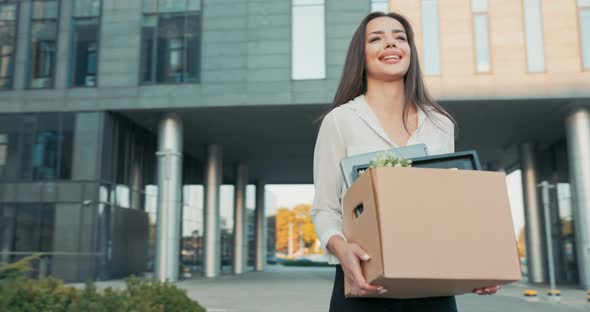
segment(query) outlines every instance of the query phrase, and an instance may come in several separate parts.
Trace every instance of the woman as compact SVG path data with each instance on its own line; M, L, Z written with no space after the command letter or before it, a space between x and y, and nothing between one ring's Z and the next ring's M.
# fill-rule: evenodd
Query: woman
M363 20L353 36L348 51L341 80L330 111L324 116L317 139L314 155L314 171L315 197L311 212L316 230L332 264L338 264L329 311L457 311L454 296L403 300L368 298L344 298L344 278L348 282L354 295L370 296L387 292L383 287L368 284L362 274L360 262L371 259L357 244L347 243L342 232L342 215L340 201L345 191L339 163L342 158L352 155L420 143L426 144L431 155L454 152L454 135L456 124L452 116L433 100L427 91L422 78L412 29L407 19L399 14L375 12L370 14ZM473 290L479 294L494 294L498 286Z

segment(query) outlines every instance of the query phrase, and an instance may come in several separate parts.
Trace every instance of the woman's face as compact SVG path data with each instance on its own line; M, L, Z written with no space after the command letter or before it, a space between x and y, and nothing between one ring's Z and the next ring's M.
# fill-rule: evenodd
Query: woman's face
M402 24L396 19L389 17L379 17L372 20L367 24L365 38L365 61L367 78L390 81L403 78L407 72L410 64L411 56L411 50L405 30Z

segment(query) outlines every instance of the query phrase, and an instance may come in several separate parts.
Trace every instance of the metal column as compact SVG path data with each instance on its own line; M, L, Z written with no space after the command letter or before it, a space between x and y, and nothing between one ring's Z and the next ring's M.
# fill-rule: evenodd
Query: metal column
M248 180L247 171L247 167L241 163L236 166L235 184L234 217L234 249L233 270L234 274L240 274L244 273L247 261L247 235L246 230L247 224L246 207L246 188Z
M207 147L207 161L204 176L205 183L204 188L205 193L204 200L205 213L204 235L204 242L205 246L204 255L204 277L211 278L218 276L220 271L220 228L219 224L220 216L219 199L222 174L222 153L221 146L214 144Z
M182 167L182 123L179 115L168 113L162 117L159 127L158 152L156 153L158 160L158 198L156 234L155 278L160 281L177 281L179 270L179 256L181 205Z
M574 221L578 261L578 267L580 274L580 284L586 289L590 288L590 111L585 108L578 108L567 117L566 122L570 175L572 186L574 202Z
M541 211L538 199L537 186L537 175L534 157L534 145L530 141L519 145L519 152L522 174L523 195L525 215L526 256L529 283L544 283L544 264L542 235Z
M267 255L267 224L265 212L265 184L259 181L256 186L256 206L255 210L256 230L256 271L263 271L265 267Z

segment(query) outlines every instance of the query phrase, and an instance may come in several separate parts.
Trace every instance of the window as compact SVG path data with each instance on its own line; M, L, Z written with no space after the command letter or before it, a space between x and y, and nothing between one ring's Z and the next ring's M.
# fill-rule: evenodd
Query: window
M315 79L326 79L325 52L325 13L324 0L293 0L292 5L292 79L296 80Z
M13 2L2 2L0 5L0 90L11 89L13 83L14 61L16 41L16 28L17 8L17 4Z
M476 72L491 72L488 26L488 5L487 0L471 0L474 24L475 51L476 53Z
M99 19L101 7L101 0L78 0L73 2L73 49L72 53L73 57L71 85L78 87L95 87L97 82L97 55L98 51Z
M540 0L524 0L524 13L525 27L527 54L528 72L544 72L544 48L542 27L543 25L542 21L541 4Z
M578 0L579 19L580 23L581 50L583 63L583 68L586 70L590 70L590 0Z
M59 4L57 0L51 0L39 1L32 1L31 41L30 46L29 88L53 88L54 82L56 59L56 50Z
M383 12L388 13L389 11L389 0L371 0L371 12Z
M175 83L198 82L200 78L201 13L201 0L144 0L142 28L141 81L145 83Z
M422 0L422 18L423 40L423 51L424 71L426 75L440 75L441 60L440 59L440 42L438 6L438 0Z
M8 139L8 135L4 133L0 133L0 176L1 178L4 174L4 169L7 163L7 157Z

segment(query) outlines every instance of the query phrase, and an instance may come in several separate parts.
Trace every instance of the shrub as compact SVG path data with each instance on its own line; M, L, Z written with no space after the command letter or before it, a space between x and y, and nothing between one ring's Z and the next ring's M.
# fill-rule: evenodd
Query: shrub
M188 298L185 291L168 282L156 282L151 280L132 277L125 279L126 288L121 290L108 287L103 291L98 291L95 285L88 281L83 289L78 289L64 285L63 281L53 278L47 278L36 280L27 278L26 273L31 270L29 262L40 257L35 255L11 264L0 266L0 311L12 312L17 311L31 312L35 311L92 312L106 311L163 312L177 312L184 311L205 312L205 309L196 302Z

